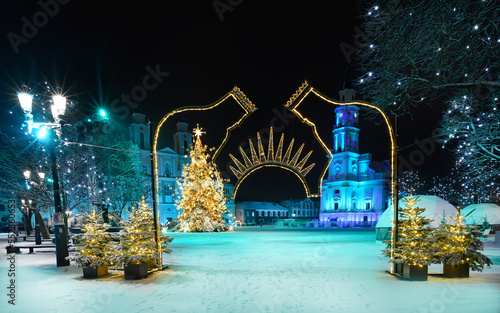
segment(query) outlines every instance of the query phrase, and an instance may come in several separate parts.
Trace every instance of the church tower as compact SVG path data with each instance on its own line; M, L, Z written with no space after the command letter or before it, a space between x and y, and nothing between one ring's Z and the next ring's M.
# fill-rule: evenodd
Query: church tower
M189 131L188 128L188 124L186 120L181 116L181 118L176 125L177 126L177 130L175 134L174 135L174 151L181 155L187 155L189 151L191 143L192 143L192 135Z
M340 106L335 109L335 126L333 131L334 149L334 153L350 151L349 152L359 153L359 131L358 124L359 108L356 106L353 105L349 106ZM342 102L349 102L354 101L355 94L355 90L351 89L345 89L338 92Z
M130 133L130 137L133 143L138 145L140 150L150 150L150 136L148 123L146 120L146 115L138 112L132 113L132 122L129 128Z

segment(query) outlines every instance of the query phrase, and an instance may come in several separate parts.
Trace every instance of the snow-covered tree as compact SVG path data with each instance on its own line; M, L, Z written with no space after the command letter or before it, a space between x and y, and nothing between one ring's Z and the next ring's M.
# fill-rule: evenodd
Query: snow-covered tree
M487 96L484 100L474 98L474 95L464 92L463 97L454 99L449 102L447 110L441 122L438 135L444 146L450 148L456 156L456 167L460 171L464 188L466 192L478 192L474 189L483 189L483 195L488 197L491 192L499 191L500 182L500 110L498 110L500 93L496 91Z
M153 214L153 210L147 205L143 199L138 205L129 212L129 217L128 221L120 221L122 228L119 234L120 240L119 244L114 245L113 250L108 253L109 259L112 264L131 263L138 263L157 260L160 252L171 253L171 250L167 248L167 244L174 239L163 235L158 232L158 244L156 244Z
M429 226L431 220L423 217L422 214L425 209L417 207L417 204L419 200L419 196L414 196L410 193L408 197L402 198L405 203L405 207L399 208L398 229L398 240L394 252L394 261L397 263L402 263L410 265L428 265L433 263L433 244L434 240L431 234L432 231ZM391 256L392 240L384 241L388 246L383 252L385 256Z
M19 206L29 229L32 214L40 208L41 212L54 209L53 192L52 161L50 157L50 147L54 144L57 161L57 172L63 212L74 211L80 213L92 211L92 205L107 204L116 215L121 215L121 210L136 203L144 193L144 176L138 173L137 168L139 162L136 145L108 131L107 122L95 114L88 114L83 111L84 106L69 100L67 111L64 116L63 126L56 133L51 132L44 138L37 138L38 129L34 128L30 133L21 108L9 110L10 125L0 125L0 191L12 199L24 200L25 204ZM43 97L34 96L33 114L36 122L50 122L50 102ZM24 178L24 173L30 171L29 179ZM40 172L45 174L44 180L39 176Z
M474 230L467 226L464 220L466 216L462 216L459 209L456 216L451 218L456 222L449 225L441 222L439 229L434 232L436 257L437 260L457 266L467 264L473 271L482 271L485 265L491 266L493 261L480 252L484 249L484 243L479 239L482 235L480 231Z
M194 144L190 152L190 163L184 166L182 174L183 181L179 183L180 197L177 201L177 208L183 212L179 217L178 230L186 232L196 232L227 231L228 227L225 222L224 217L226 210L223 183L221 176L215 165L208 160L207 147L203 145L200 138L202 133L198 126L194 131L196 139Z
M408 113L413 105L428 104L433 100L444 96L455 98L463 96L462 92L466 90L475 91L483 87L491 91L500 88L499 74L500 66L500 46L498 41L500 37L500 13L497 2L493 0L478 1L462 0L449 1L445 0L402 1L396 0L384 2L372 0L360 1L360 8L363 25L359 40L364 44L357 57L361 77L358 81L358 88L366 98L388 111L397 108L400 114Z
M404 171L398 178L398 193L400 197L404 197L409 195L412 189L417 194L425 194L425 187L424 181L418 171Z
M361 95L385 110L402 114L411 113L414 107L440 103L448 103L436 137L455 153L463 178L468 180L465 185L470 186L484 182L487 187L497 187L500 167L500 113L498 109L500 94L500 22L500 12L498 2L493 0L478 1L462 0L441 0L403 1L395 0L385 2L366 0L361 2L363 28L359 40L365 44L357 55L360 75L357 86Z
M76 248L77 251L72 255L65 258L74 262L73 264L77 267L94 267L96 268L108 264L107 255L111 248L111 235L104 230L110 225L102 223L102 214L92 210L90 213L85 215L85 221L82 227L83 233L74 235L74 237L77 241Z

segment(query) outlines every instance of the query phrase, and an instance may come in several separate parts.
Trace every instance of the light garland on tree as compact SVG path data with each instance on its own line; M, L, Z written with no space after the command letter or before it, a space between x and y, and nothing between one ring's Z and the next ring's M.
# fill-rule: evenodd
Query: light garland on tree
M178 210L182 210L182 214L178 217L179 221L178 230L184 232L196 232L227 231L228 227L224 220L224 215L227 211L225 204L224 188L221 176L214 164L208 161L207 147L202 145L200 136L204 133L198 125L194 131L195 137L195 141L190 152L191 163L185 165L183 169L182 176L183 180L178 182L180 193L180 198L176 200Z
M108 258L111 264L124 264L131 263L152 262L159 259L159 253L171 253L171 250L166 247L173 239L163 235L158 234L159 241L157 245L155 241L155 232L153 220L153 210L147 205L144 200L139 202L137 207L128 212L129 216L129 220L120 222L122 229L119 234L120 242L113 246L113 250L108 252Z
M434 251L436 251L436 259L440 262L450 263L454 266L466 265L475 271L482 271L485 265L489 266L493 264L491 260L480 252L484 249L484 244L479 238L483 237L479 231L475 230L465 224L465 216L461 216L461 210L458 208L456 217L451 217L455 222L451 224L441 223L439 227L434 234L436 239L435 243Z
M418 207L417 204L419 200L419 196L413 196L411 191L409 196L402 199L406 206L399 209L398 230L399 237L394 251L394 262L403 264L423 266L433 263L434 259L432 248L434 238L431 235L431 230L429 226L431 220L420 216L426 210ZM383 250L383 254L390 257L393 245L393 241L384 241L388 247Z
M96 268L108 264L107 255L111 249L111 238L110 234L106 232L105 228L110 226L109 225L102 223L102 215L93 210L89 214L85 214L85 222L82 226L83 233L74 235L74 237L77 241L75 254L71 256L65 257L69 260L74 262L73 264L77 267L94 267Z

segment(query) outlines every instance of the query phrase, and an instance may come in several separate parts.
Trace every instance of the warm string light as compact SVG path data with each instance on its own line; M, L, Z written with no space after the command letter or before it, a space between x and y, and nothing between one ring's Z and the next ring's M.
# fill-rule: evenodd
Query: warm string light
M239 149L244 161L245 165L244 165L230 153L229 155L238 168L230 167L237 178L233 191L232 198L235 198L235 196L241 183L252 173L261 168L268 167L274 167L286 169L293 173L299 178L303 185L306 192L307 197L311 197L310 190L305 177L314 166L316 164L312 164L304 168L305 164L312 152L311 150L306 156L302 158L300 162L298 160L303 149L304 144L299 148L291 160L290 160L294 139L291 142L286 151L285 156L281 159L284 138L284 134L282 134L276 153L274 153L273 139L273 129L271 126L270 131L270 139L268 149L268 154L266 157L260 138L260 134L257 133L259 155L258 157L251 139L249 143L252 159L251 161L241 147Z
M208 156L207 151L207 147L201 143L201 134L198 126L194 131L198 134L190 152L190 162L184 166L182 173L182 181L178 182L180 193L179 197L176 201L177 209L183 211L178 218L180 222L178 226L179 230L184 232L217 231L225 231L229 229L224 220L224 215L227 211L225 204L224 187L220 174L213 163L207 161Z

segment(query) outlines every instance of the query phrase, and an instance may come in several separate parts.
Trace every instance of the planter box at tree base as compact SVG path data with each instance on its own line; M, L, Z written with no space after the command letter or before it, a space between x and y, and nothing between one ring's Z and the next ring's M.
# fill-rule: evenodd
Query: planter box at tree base
M416 265L412 265L404 264L403 269L403 277L409 280L414 281L427 281L428 271L428 266L426 265L422 266Z
M141 263L135 264L126 264L124 268L124 278L127 280L139 279L144 278L148 276L148 269L146 261Z
M108 269L107 265L102 265L104 266L96 267L84 267L83 270L83 274L84 278L96 278L109 275L108 274Z
M449 263L443 263L443 274L445 277L454 278L469 278L469 272L470 268L469 268L468 264L464 264L456 266L453 265Z
M396 274L400 274L403 275L403 270L404 264L400 263L394 263L394 271Z

